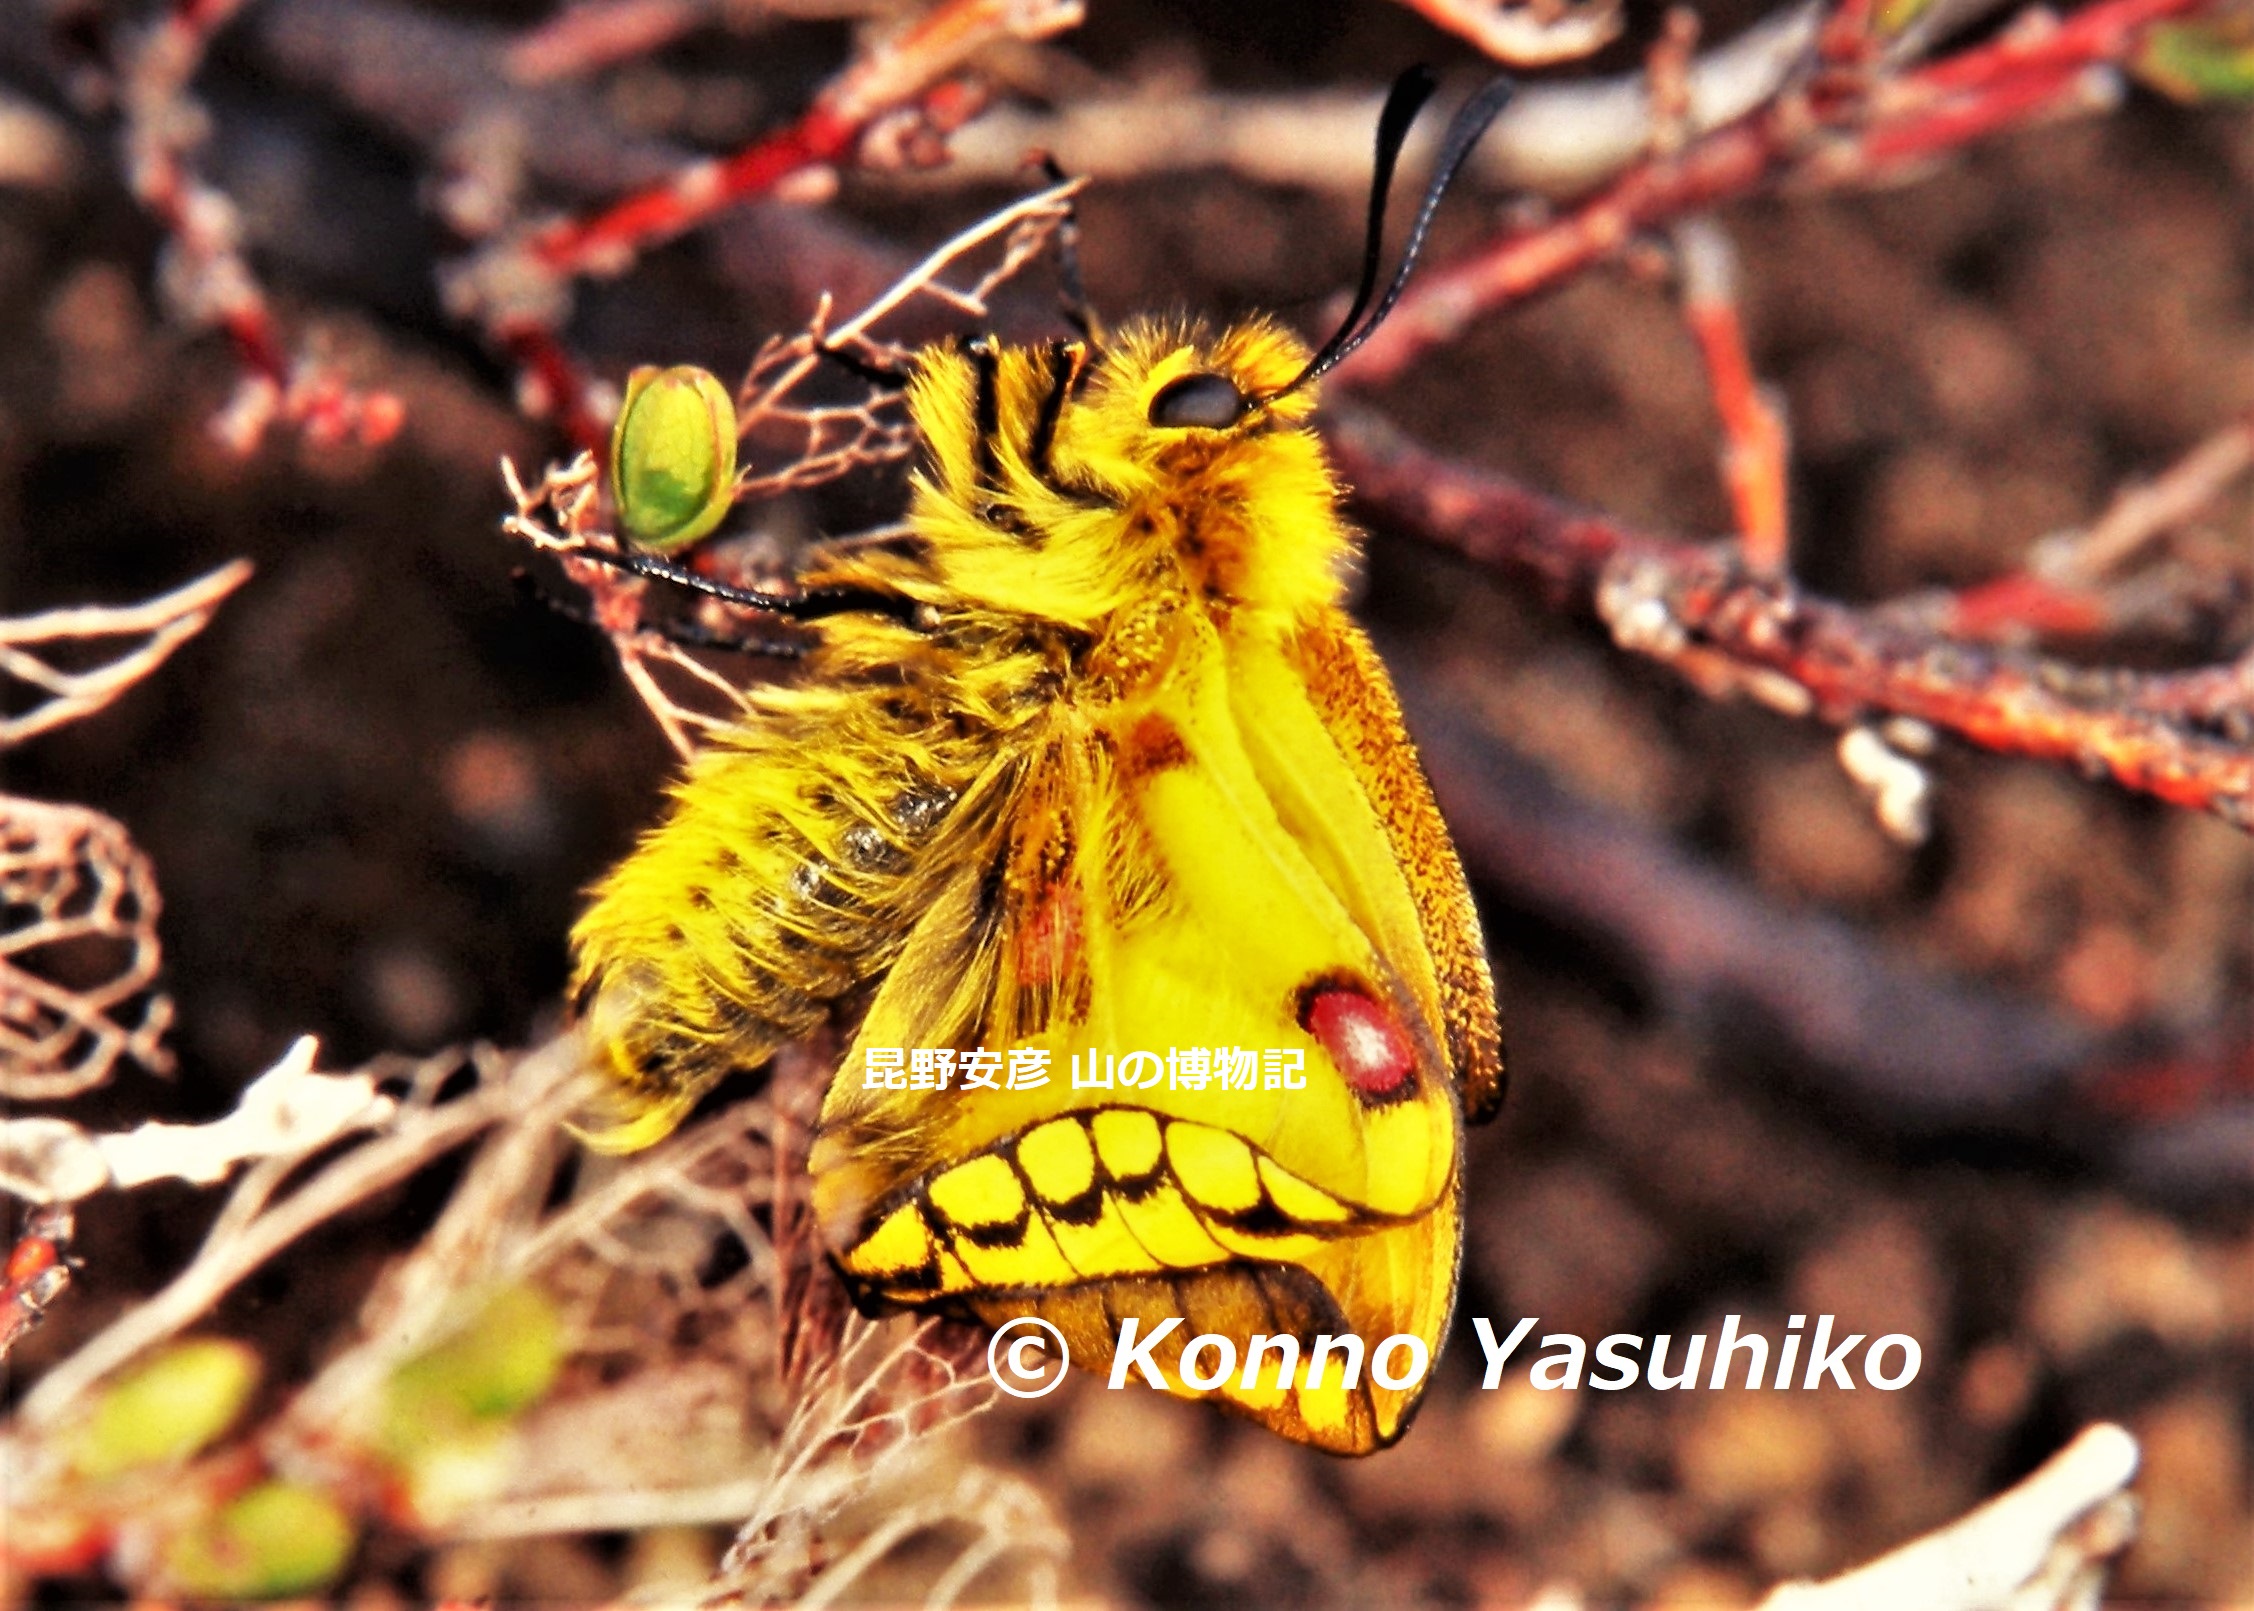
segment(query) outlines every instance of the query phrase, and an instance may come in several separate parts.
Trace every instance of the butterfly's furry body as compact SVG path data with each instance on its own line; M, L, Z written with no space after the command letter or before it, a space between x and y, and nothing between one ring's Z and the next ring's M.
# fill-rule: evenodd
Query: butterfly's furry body
M798 681L746 694L744 719L692 765L668 818L604 884L578 931L578 1002L621 1112L613 1143L646 1144L727 1071L754 1066L843 1007L863 1019L824 1109L813 1161L816 1205L845 1275L863 1297L987 1318L1038 1312L1064 1327L1080 1363L1101 1365L1126 1314L1190 1318L1161 1364L1179 1390L1179 1344L1194 1333L1410 1332L1437 1348L1453 1300L1462 1120L1492 1111L1502 1078L1492 995L1469 895L1374 653L1339 605L1352 540L1297 377L1308 360L1296 339L1257 321L1221 333L1147 324L1102 349L943 347L921 357L908 401L927 448L904 547L841 553L803 580L913 606L823 620ZM1073 1051L1227 1045L1300 1050L1310 1073L1306 1090L1073 1090L1066 1075ZM1290 1436L1356 1453L1393 1441L1419 1394L1333 1385L1286 1393L1248 1383L1221 1395ZM1043 1089L937 1093L866 1088L867 1046L1047 1047L1053 1072ZM1242 408L1203 413L1225 381Z

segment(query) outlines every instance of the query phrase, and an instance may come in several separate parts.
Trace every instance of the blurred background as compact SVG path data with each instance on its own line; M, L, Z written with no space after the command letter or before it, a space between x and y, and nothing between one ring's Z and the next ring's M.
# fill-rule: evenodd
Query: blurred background
M1930 760L1931 833L1892 837L1836 756L1835 727L1707 695L1581 616L1362 512L1371 535L1359 607L1388 655L1482 903L1507 1029L1513 1089L1501 1121L1472 1138L1461 1317L1540 1315L1542 1332L1715 1332L1725 1312L1776 1336L1789 1312L1922 1340L1923 1371L1902 1393L1481 1393L1467 1319L1403 1448L1336 1462L1196 1407L1076 1383L973 1423L977 1447L1048 1494L1074 1543L1067 1588L1124 1604L1520 1604L1563 1582L1609 1605L1745 1605L1782 1577L1833 1572L1950 1519L2104 1417L2143 1440L2145 1529L2115 1583L2121 1603L2254 1604L2254 1011L2254 844L2218 818L1945 739ZM535 468L571 444L524 408L517 369L441 292L480 218L591 206L791 119L856 48L854 8L707 4L648 49L528 68L558 15L540 4L258 0L217 35L193 89L211 122L196 165L240 210L244 249L290 342L402 405L388 441L320 441L282 423L241 454L211 429L238 376L228 340L174 316L159 266L179 256L121 176L117 112L88 102L89 58L146 12L21 4L0 19L0 591L7 613L150 596L241 555L258 569L202 636L113 709L7 754L9 792L94 807L126 823L157 871L177 1073L132 1070L60 1111L91 1125L215 1116L301 1032L336 1066L476 1038L514 1047L552 1030L580 893L653 817L672 757L596 634L518 592L499 458ZM1752 364L1790 420L1795 575L1858 606L1990 581L2254 408L2254 118L2131 89L2116 111L1981 140L1884 190L1758 195L1725 204ZM1092 2L1079 28L980 58L1000 103L1022 120L1119 95L1332 106L1354 132L1327 176L1104 156L1079 208L1088 290L1101 311L1270 312L1319 335L1359 264L1370 108L1397 67L1427 59L1463 88L1487 71L1478 52L1401 5ZM1652 531L1697 538L1733 527L1708 380L1664 274L1631 260L1494 315L1357 399L1433 449ZM561 338L589 375L615 385L634 363L693 361L732 375L832 289L846 306L1026 184L992 161L980 172L846 173L834 197L752 203L579 287ZM2246 652L2254 504L2242 482L2167 534L2125 628L2054 652L2140 671L2204 665ZM254 1279L222 1312L284 1375L321 1357L327 1321L426 1226L443 1189L422 1181L324 1232L317 1254ZM163 1186L81 1212L82 1280L12 1361L25 1381L179 1266L211 1217L207 1194ZM361 1588L597 1598L620 1586L619 1552L583 1540L366 1569ZM1475 176L1443 212L1429 260L1445 264L1526 200ZM1567 83L1633 71L1663 28L1657 9L1631 4L1614 46L1533 78ZM1700 5L1705 47L1740 36L1759 7ZM813 499L762 516L786 535L832 518Z

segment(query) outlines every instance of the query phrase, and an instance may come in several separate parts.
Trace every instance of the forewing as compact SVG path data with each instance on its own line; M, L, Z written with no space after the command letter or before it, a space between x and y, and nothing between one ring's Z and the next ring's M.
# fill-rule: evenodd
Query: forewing
M1254 730L1265 739L1256 751L1271 777L1296 775L1309 819L1334 824L1342 860L1361 867L1389 863L1411 904L1421 947L1402 932L1408 916L1395 901L1373 901L1368 919L1393 954L1429 956L1438 1003L1467 1118L1484 1123L1500 1109L1506 1075L1494 988L1475 906L1454 847L1408 735L1390 679L1365 634L1341 613L1327 610L1310 618L1284 646L1279 666L1252 658L1231 670L1240 701L1265 714ZM1345 767L1302 767L1297 759L1320 749L1295 723L1302 708L1311 709ZM1367 842L1373 824L1384 834L1384 852ZM1350 782L1365 809L1339 791Z

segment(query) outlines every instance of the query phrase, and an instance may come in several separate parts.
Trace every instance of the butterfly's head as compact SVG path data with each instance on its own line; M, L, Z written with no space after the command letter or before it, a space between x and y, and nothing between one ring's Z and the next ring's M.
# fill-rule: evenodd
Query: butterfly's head
M1219 330L1154 322L1127 328L1092 362L1089 380L1059 425L1056 462L1128 517L1110 535L1131 564L1170 562L1210 599L1295 614L1309 604L1331 601L1351 537L1336 513L1337 489L1312 423L1314 387L1300 383L1311 354L1298 337L1264 319Z
M914 519L940 577L933 603L1040 617L1086 629L1152 593L1171 574L1217 601L1296 613L1310 603L1332 599L1347 536L1335 513L1336 489L1309 421L1315 398L1303 380L1310 354L1297 337L1263 320L1215 332L1199 325L1155 321L1127 326L1099 348L1072 343L1017 347L983 340L934 348L923 356L909 404L927 448Z

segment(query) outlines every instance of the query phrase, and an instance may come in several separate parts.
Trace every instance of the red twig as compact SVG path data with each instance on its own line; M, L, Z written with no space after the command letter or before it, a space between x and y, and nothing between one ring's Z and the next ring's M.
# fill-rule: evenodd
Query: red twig
M555 334L568 307L567 283L578 275L622 273L640 252L700 224L732 205L770 194L860 156L896 162L938 161L944 137L981 109L984 93L958 75L973 55L1001 39L1040 39L1077 25L1084 13L1082 0L943 0L900 31L863 48L798 120L725 158L700 163L584 217L560 220L489 249L454 278L456 308L479 314L533 383L529 403L557 413L575 444L598 450L606 428L589 404L586 385Z
M1892 177L1908 164L2067 105L2086 95L2085 72L2124 60L2146 27L2211 5L2214 0L2103 0L2062 21L2032 12L1997 40L1910 74L1842 87L1836 74L1775 98L1747 116L1694 141L1677 153L1654 156L1613 180L1600 193L1545 224L1507 236L1426 277L1403 298L1392 318L1337 371L1357 383L1383 383L1431 348L1453 339L1480 316L1556 286L1655 228L1784 179L1840 186Z
M163 280L170 299L191 322L216 325L226 334L243 375L233 395L212 423L216 434L239 454L253 451L270 425L279 421L297 425L316 443L354 438L373 444L389 439L401 422L401 404L390 393L354 391L322 365L293 356L278 330L263 290L239 249L239 222L231 200L199 178L190 160L204 126L187 93L212 38L239 10L243 0L176 0L166 14L127 51L119 73L125 165L132 191L169 237Z
M1080 0L945 0L896 36L865 50L818 95L813 105L796 122L719 161L698 166L666 183L627 197L589 218L563 221L537 232L526 248L542 267L557 274L617 271L641 249L679 234L741 200L770 193L793 174L849 160L877 120L904 112L944 134L977 110L978 96L954 76L976 52L1004 37L1039 38L1076 26L1084 13Z
M519 405L527 415L552 418L574 448L601 456L607 447L610 421L593 404L588 377L547 324L528 318L498 324L493 334L519 369Z
M1958 591L1910 596L1887 605L1887 615L1928 626L1956 638L2015 640L2030 637L2090 637L2123 626L2123 575L2165 534L2199 517L2234 482L2254 468L2254 412L2214 433L2150 480L2125 486L2102 514L2085 529L2044 538L2035 547L2024 570Z
M1693 219L1677 230L1685 321L1699 347L1724 433L1722 467L1745 557L1755 569L1778 575L1786 571L1789 551L1787 434L1781 412L1764 394L1753 373L1735 293L1733 250L1716 225Z
M2085 670L2043 656L1960 644L1802 591L1785 579L1753 572L1731 544L1704 546L1638 532L1603 517L1576 511L1503 477L1466 468L1415 447L1371 418L1355 412L1332 435L1339 468L1367 507L1483 564L1536 579L1561 601L1599 613L1622 645L1671 662L1711 691L1745 692L1787 710L1842 723L1875 714L1913 717L1993 751L2068 763L2173 803L2210 812L2254 832L2254 743L2227 723L2203 721L2186 706L2179 678ZM2212 701L2218 676L2195 672L2199 695Z
M4 1361L17 1341L36 1326L70 1283L73 1262L67 1254L74 1229L74 1214L66 1204L33 1207L27 1215L0 1275L0 1361Z

